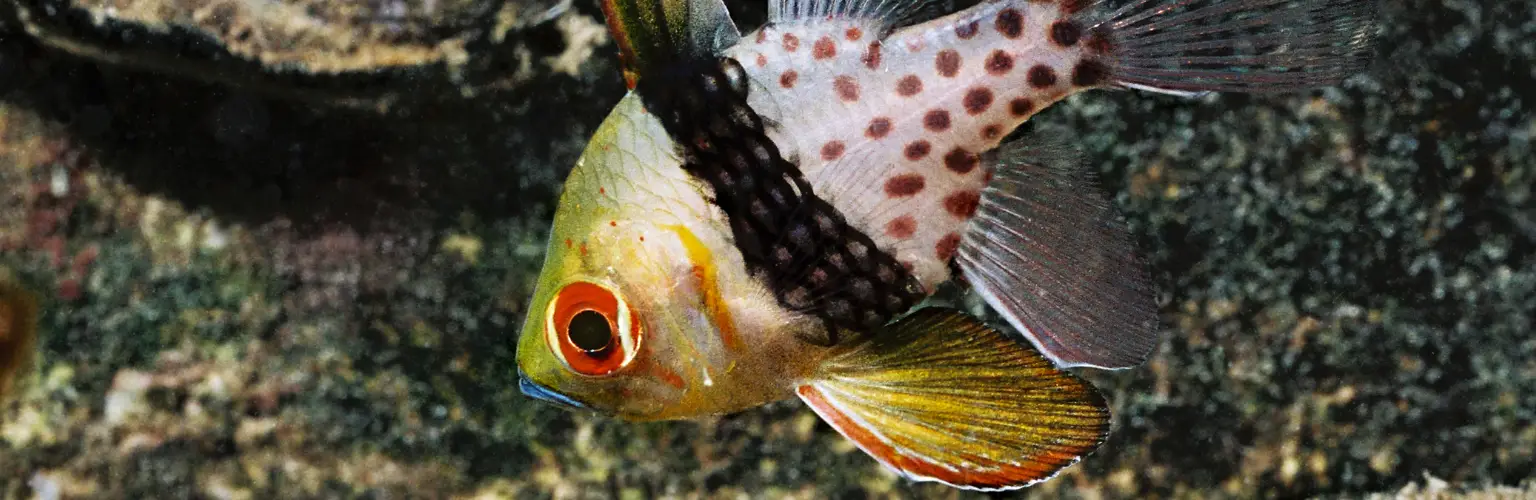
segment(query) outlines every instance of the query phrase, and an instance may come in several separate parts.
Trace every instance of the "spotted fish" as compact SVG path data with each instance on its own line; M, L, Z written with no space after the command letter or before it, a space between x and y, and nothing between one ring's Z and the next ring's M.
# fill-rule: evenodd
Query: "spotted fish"
M770 0L768 24L743 36L718 0L602 0L630 90L598 129L568 179L552 226L550 246L518 343L521 390L535 398L638 420L675 419L734 412L796 395L835 429L883 464L911 478L982 490L1019 488L1047 479L1098 447L1110 427L1104 398L1063 367L1129 368L1140 364L1157 344L1156 306L1133 243L1067 141L1032 136L1003 143L1022 122L1058 100L1088 89L1131 89L1178 94L1291 91L1330 85L1358 71L1375 26L1371 2L1356 0L989 0L936 18L920 0ZM1006 332L957 310L919 306L941 283L969 285L1007 320Z

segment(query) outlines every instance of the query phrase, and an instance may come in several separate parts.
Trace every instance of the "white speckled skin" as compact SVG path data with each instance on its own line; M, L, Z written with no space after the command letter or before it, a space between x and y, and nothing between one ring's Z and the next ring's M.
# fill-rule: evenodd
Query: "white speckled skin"
M796 160L818 195L835 205L848 219L911 269L928 290L950 278L949 261L990 173L975 155L991 150L1006 135L1040 109L1082 89L1070 83L1077 63L1093 55L1086 32L1066 46L1052 36L1052 25L1068 17L1056 3L1014 0L991 3L890 33L881 39L876 21L857 19L819 20L764 26L724 53L744 66L752 83L748 102L772 125L769 133L786 156ZM1048 68L1053 80L1046 84L1041 68ZM879 128L888 121L889 131L881 135Z

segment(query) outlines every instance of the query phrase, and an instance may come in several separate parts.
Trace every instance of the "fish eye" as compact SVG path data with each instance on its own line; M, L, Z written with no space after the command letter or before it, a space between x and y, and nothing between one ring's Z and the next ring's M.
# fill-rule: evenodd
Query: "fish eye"
M589 354L598 353L605 350L611 346L613 332L607 320L602 314L590 310L586 310L578 313L573 317L568 326L567 336L576 347Z
M629 364L637 350L639 339L639 326L624 301L611 289L594 283L578 281L566 285L557 292L547 311L546 338L553 353L569 368L578 374L597 377L609 375Z

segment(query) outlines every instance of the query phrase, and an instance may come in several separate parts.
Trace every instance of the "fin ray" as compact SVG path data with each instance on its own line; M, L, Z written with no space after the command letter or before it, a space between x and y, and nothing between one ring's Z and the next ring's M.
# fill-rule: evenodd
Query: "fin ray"
M1002 145L994 154L995 176L982 195L976 218L967 226L956 260L970 285L1042 352L1060 365L1125 368L1141 364L1158 342L1156 308L1149 279L1132 240L1072 148L1049 132L1037 133L1035 137Z
M1331 85L1359 71L1366 63L1365 53L1372 46L1376 24L1376 8L1373 0L1141 0L1126 4L1101 19L1095 28L1108 33L1113 77L1119 86L1185 95L1205 91L1242 92L1287 92Z
M699 58L718 53L738 41L741 36L722 0L600 0L609 32L618 46L627 84L631 89L644 71L678 60Z
M943 482L958 487L982 490L1017 489L1048 479L1097 447L1107 434L1109 414L1103 398L1089 384L1057 368L1038 353L958 311L928 307L895 322L891 331L836 348L815 378L797 389L797 393L818 415L876 459L911 479Z

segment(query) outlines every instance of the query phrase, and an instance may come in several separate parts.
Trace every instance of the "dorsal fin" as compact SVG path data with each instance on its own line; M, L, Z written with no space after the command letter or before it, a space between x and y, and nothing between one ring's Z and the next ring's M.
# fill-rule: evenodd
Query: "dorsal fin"
M874 21L882 31L909 24L916 21L933 17L946 9L943 0L771 0L769 7L769 23L782 25L788 24L843 19Z
M675 61L701 58L715 54L738 41L740 34L722 0L602 0L601 4L609 31L619 48L627 85L632 89L642 73Z

